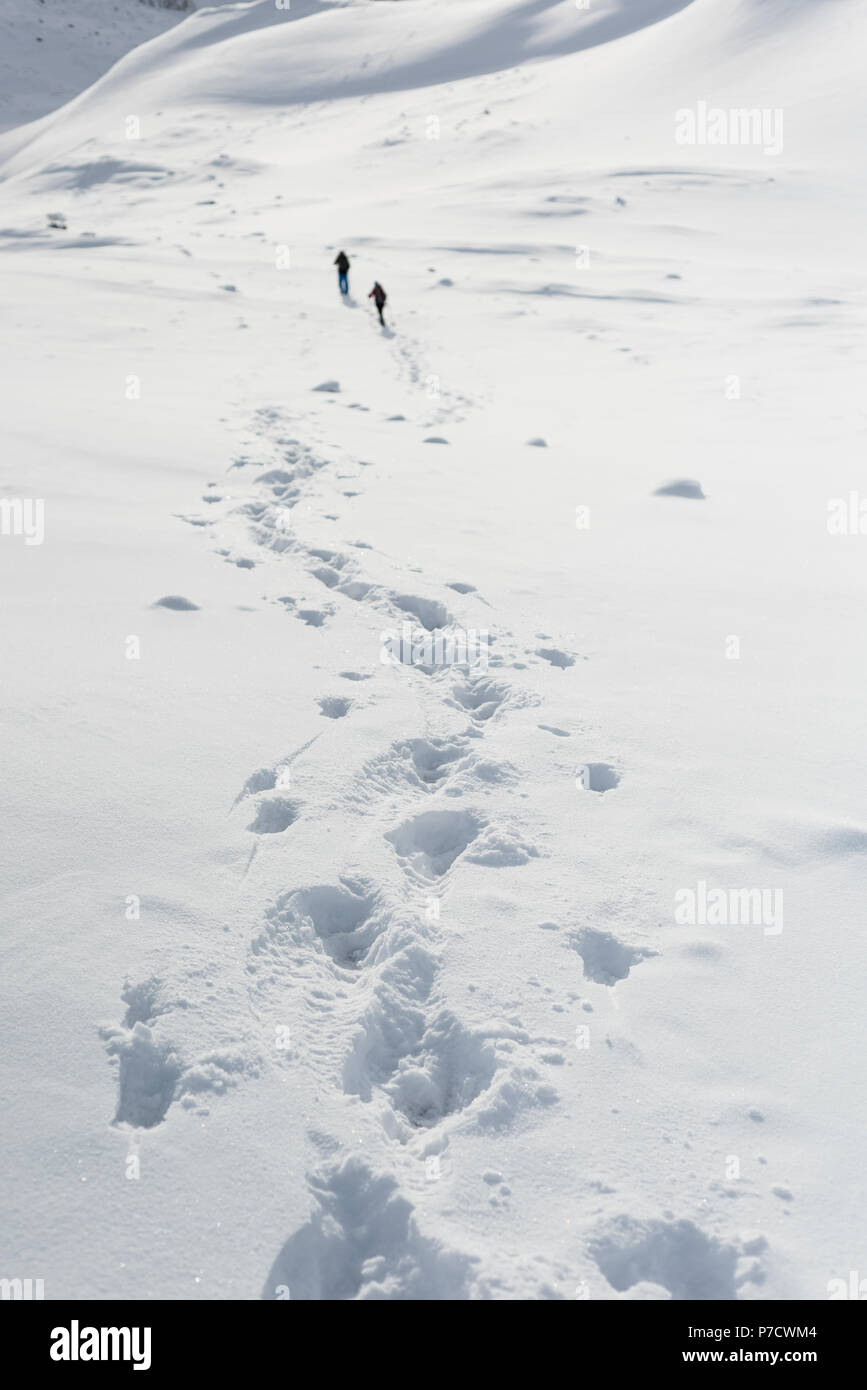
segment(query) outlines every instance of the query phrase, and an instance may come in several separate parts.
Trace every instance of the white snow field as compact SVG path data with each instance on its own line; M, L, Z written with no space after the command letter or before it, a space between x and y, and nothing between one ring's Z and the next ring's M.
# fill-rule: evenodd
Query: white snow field
M46 1299L828 1299L830 1282L865 1268L864 910L867 833L863 773L867 516L859 517L865 442L865 0L474 0L263 0L147 19L152 36L53 115L0 136L4 471L0 498L3 613L2 1276L44 1278ZM339 299L333 260L342 247L351 258L349 301ZM384 332L366 295L377 278L388 291ZM392 660L405 624L416 647Z
M77 94L103 74L122 54L181 20L196 8L192 0L0 0L0 131L44 115Z

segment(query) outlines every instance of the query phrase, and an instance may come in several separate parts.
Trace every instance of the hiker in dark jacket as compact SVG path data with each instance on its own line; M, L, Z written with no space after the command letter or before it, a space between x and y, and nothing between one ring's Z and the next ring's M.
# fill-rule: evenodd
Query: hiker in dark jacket
M344 251L341 250L333 263L338 267L339 288L341 294L348 295L348 271L350 266L350 262Z
M379 315L380 322L384 327L383 309L387 296L382 286L377 281L369 295L368 298L373 298Z

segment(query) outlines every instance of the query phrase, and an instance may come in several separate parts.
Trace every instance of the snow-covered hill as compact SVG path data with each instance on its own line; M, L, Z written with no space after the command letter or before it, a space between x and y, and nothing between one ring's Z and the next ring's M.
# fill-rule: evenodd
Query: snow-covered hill
M178 22L195 8L191 0L0 0L0 130L41 117L75 96L104 73L119 57Z
M294 0L289 12L264 1L199 10L137 47L64 109L0 136L7 466L0 563L5 606L3 1011L8 1023L3 1266L46 1278L46 1296L213 1298L827 1298L828 1281L863 1264L861 901L867 833L859 775L865 574L856 503L862 442L865 188L852 174L864 144L863 0L548 0ZM14 500L44 499L44 541L14 534ZM349 300L338 298L332 262L341 246L351 257ZM366 296L377 278L389 293L382 331ZM476 665L446 663L462 640L475 645ZM854 527L829 526L836 498Z

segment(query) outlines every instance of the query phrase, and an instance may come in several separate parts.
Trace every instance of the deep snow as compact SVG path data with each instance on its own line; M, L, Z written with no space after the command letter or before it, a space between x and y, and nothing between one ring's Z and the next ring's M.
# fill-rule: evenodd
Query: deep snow
M862 901L867 832L861 789L864 536L829 531L829 503L859 489L864 351L863 0L597 0L584 12L569 1L295 0L287 13L264 1L197 12L134 50L59 113L1 136L5 499L45 499L44 543L0 535L4 612L3 1092L6 1099L0 1274L45 1278L47 1298L806 1298L864 1266ZM765 111L764 143L679 144L677 112ZM479 641L476 667L431 663L423 645L438 634ZM342 246L352 259L349 303L340 302L332 261ZM732 895L753 892L759 917L731 925ZM389 291L384 333L366 297L375 277ZM394 664L407 623L422 657ZM727 910L689 921L722 888Z

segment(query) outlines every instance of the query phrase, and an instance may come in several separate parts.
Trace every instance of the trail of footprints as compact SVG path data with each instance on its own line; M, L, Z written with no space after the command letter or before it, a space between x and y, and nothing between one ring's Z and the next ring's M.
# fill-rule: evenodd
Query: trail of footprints
M306 1063L315 1069L318 1081L374 1107L386 1136L418 1162L443 1155L454 1125L509 1126L523 1107L552 1105L558 1097L542 1069L548 1061L562 1062L553 1039L532 1039L516 1022L469 1029L448 1005L440 982L442 937L436 908L462 862L497 868L525 864L540 852L516 827L487 817L483 792L518 780L517 769L484 754L484 733L491 723L538 700L498 674L507 659L495 654L488 671L459 666L439 673L414 660L413 671L434 679L430 693L466 720L465 733L400 739L365 764L349 786L348 801L380 819L394 812L384 835L403 871L404 893L397 900L371 879L354 876L288 890L273 903L251 947L248 966L253 1010L261 1016L298 1018ZM327 1163L308 1180L319 1207L309 1223L286 1242L262 1293L272 1299L282 1287L293 1297L385 1297L378 1289L381 1274L406 1297L455 1297L478 1285L473 1261L425 1240L416 1227L412 1206L392 1178L377 1176L365 1159L343 1158L335 1142ZM287 538L274 504L247 503L257 544L294 552L314 580L330 593L329 603L312 610L285 596L279 601L304 622L325 625L340 599L369 604L397 619L410 618L428 633L448 631L454 620L445 602L369 583L356 555ZM259 799L252 831L280 822L279 769L251 778L244 792ZM622 978L614 938L591 958L596 977ZM280 502L297 496L298 476L269 471L259 477ZM545 645L533 655L565 671L577 660L573 655ZM351 698L320 700L323 714L340 718L351 710ZM447 587L462 597L475 593L474 585L457 581ZM361 673L343 672L344 679L358 682Z
M294 994L306 1037L321 1036L322 1042L311 1050L332 1077L335 1055L343 1055L339 1076L344 1092L368 1102L378 1097L386 1103L381 1118L388 1134L402 1143L460 1113L490 1087L498 1067L497 1042L502 1039L530 1041L512 1028L478 1035L467 1030L445 1004L437 989L441 943L436 911L422 917L419 903L438 904L458 859L494 867L523 864L539 852L512 828L490 823L483 811L442 805L456 780L477 786L516 778L515 770L486 760L471 737L401 739L364 767L355 779L354 798L359 806L395 804L406 812L384 835L404 871L407 893L403 900L390 902L384 890L366 880L346 878L285 893L273 906L251 950L250 970L256 1011L266 1012L266 999L278 998L283 1008ZM474 679L482 681L484 700L471 701L472 708L506 704L506 687L494 691L485 677L459 677L456 687L464 698ZM272 791L279 773L255 773L245 788L249 797ZM407 796L421 803L418 809L406 808Z
M374 1107L386 1138L420 1163L443 1155L454 1124L496 1128L511 1124L522 1107L553 1105L558 1095L539 1067L564 1058L551 1050L558 1039L533 1039L515 1022L468 1028L449 1007L440 982L443 941L437 908L461 862L496 868L525 865L540 852L516 827L484 811L484 792L517 780L517 769L485 755L484 734L491 723L539 700L501 675L508 658L495 650L485 671L467 666L436 670L414 661L412 670L433 680L430 693L467 720L464 733L397 740L355 774L347 796L362 814L394 813L384 837L402 868L405 893L397 898L366 877L338 875L336 882L290 888L273 902L250 945L247 966L251 1010L258 1019L299 1019L305 1060L321 1084ZM425 1239L417 1227L412 1204L391 1176L378 1175L364 1158L345 1157L338 1141L310 1133L323 1161L307 1180L317 1202L315 1216L284 1245L266 1282L263 1298L492 1297L499 1291L477 1273L477 1260ZM356 554L304 543L292 530L289 511L325 462L295 438L277 436L279 463L256 476L258 493L237 508L257 549L293 554L327 597L315 604L285 595L276 599L293 617L314 628L326 625L339 601L362 602L397 619L414 619L428 634L450 630L454 620L445 602L367 582ZM174 1101L191 1106L260 1070L261 1056L245 1045L185 1062L159 1025L170 1011L159 979L124 989L127 1014L120 1027L102 1029L107 1051L118 1066L117 1124L149 1129L162 1122ZM282 835L304 816L304 804L289 792L289 766L315 739L281 762L252 772L234 802L251 815L246 827L255 836ZM608 933L587 929L571 933L567 945L580 955L586 978L612 986L652 952L630 949ZM579 659L539 634L533 656L565 672ZM604 763L585 768L584 786L599 793L617 785L618 775ZM349 696L322 696L319 711L328 721L346 718L354 704ZM257 559L223 548L217 553L242 568L255 568ZM535 1285L545 1297L545 1278L564 1275L541 1262ZM269 434L280 421L277 412L262 411L258 425ZM477 595L473 585L457 581L446 586L460 596ZM601 1241L600 1267L613 1264L612 1242ZM352 684L369 679L363 672L343 671L338 675ZM202 499L215 508L223 500L213 485ZM192 526L211 528L211 517L186 516ZM283 1050L286 1065L298 1064L291 1045ZM362 554L371 547L358 540L349 548ZM569 731L539 725L561 738Z

